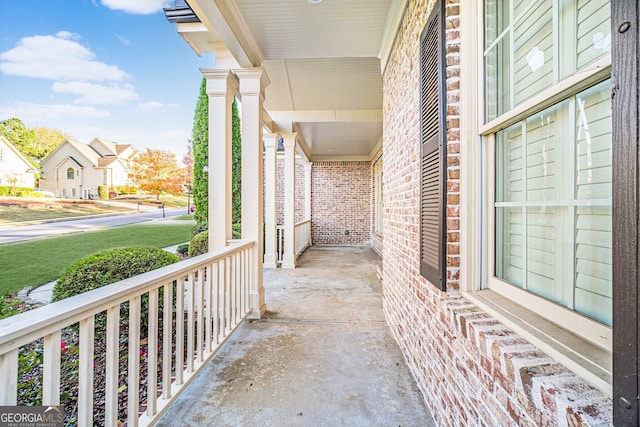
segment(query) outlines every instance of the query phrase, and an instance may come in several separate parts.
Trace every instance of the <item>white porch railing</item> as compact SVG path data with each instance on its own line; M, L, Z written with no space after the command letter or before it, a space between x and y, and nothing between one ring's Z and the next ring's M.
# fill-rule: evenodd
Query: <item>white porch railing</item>
M276 225L276 249L277 259L276 261L277 265L281 265L283 260L284 248L284 233L285 235L284 225Z
M311 220L306 220L295 224L295 235L296 249L295 247L296 254L296 258L300 256L303 251L308 247L311 246Z
M159 418L251 312L249 283L251 263L250 250L256 242L235 241L234 245L97 289L0 321L0 405L16 405L18 390L19 349L43 337L42 392L42 406L59 405L61 397L61 337L64 329L79 323L77 408L78 426L92 426L94 413L94 338L96 331L96 315L106 311L99 319L106 324L104 336L106 344L105 383L105 425L118 426L118 397L126 388L128 413L127 426L149 425ZM120 306L128 301L129 319L128 338L120 333ZM141 346L140 325L143 320L148 320L147 337L147 358L141 362ZM128 373L119 372L119 361L122 342L127 342ZM141 415L139 392L141 385L141 372L146 372L146 401L141 402L146 409ZM148 298L148 318L141 320L141 300ZM159 315L159 308L175 298L175 306ZM118 379L127 375L127 385L119 387Z
M296 246L295 251L296 260L307 247L311 246L311 220L305 220L295 224L294 230ZM276 244L277 264L281 265L283 260L284 248L285 225L276 225Z

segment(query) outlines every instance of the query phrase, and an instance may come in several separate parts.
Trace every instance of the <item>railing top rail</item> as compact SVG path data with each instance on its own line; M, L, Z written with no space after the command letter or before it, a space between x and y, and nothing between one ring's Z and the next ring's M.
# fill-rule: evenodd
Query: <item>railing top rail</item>
M255 245L255 241L248 241L236 240L237 244L230 246L130 278L26 312L0 320L0 355L4 354L36 339L40 338L114 306L177 279L237 252L247 249Z

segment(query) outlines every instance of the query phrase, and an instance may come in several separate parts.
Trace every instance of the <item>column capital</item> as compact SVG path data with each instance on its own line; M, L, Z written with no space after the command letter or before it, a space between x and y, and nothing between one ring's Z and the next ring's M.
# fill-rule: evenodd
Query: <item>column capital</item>
M206 91L208 96L224 96L231 92L238 91L239 83L237 76L230 70L226 69L199 69L207 81L206 86Z
M264 68L260 67L256 67L254 68L245 68L234 70L235 73L239 80L239 90L241 95L257 95L259 94L264 96L264 89L270 84L270 80Z
M310 171L312 168L312 164L314 163L310 162L307 162L303 164L305 172L306 171Z
M295 148L296 144L297 137L297 133L293 132L295 133L282 133L281 135L283 138L283 144L285 148Z
M263 134L264 144L265 148L277 148L277 144L278 136L280 134L274 133L265 133Z

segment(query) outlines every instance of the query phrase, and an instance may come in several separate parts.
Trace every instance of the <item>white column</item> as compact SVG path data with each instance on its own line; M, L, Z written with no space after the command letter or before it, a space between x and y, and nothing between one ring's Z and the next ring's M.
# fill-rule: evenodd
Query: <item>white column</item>
M253 319L259 319L266 312L265 293L263 282L263 187L264 183L263 168L263 113L264 89L269 83L268 77L262 68L236 70L236 74L239 79L239 87L242 103L241 131L242 135L242 208L241 219L243 240L251 240L256 242L250 253L250 302L253 309L249 317Z
M277 268L276 238L276 187L277 157L276 155L278 134L267 134L264 138L265 152L264 156L265 194L265 210L264 214L265 222L265 243L264 268Z
M296 139L296 132L289 134L283 134L285 156L285 164L284 217L284 251L283 255L282 268L295 268L296 264L295 253L295 191L296 159L295 155Z
M311 183L312 162L304 163L305 188L305 213L304 220L311 220ZM310 246L312 245L311 236L311 232L309 232L308 239L308 245Z
M232 189L231 185L232 157L232 105L235 90L238 85L237 79L230 70L203 70L202 72L207 81L206 90L209 100L208 157L208 200L209 252L225 247L228 241L232 236Z

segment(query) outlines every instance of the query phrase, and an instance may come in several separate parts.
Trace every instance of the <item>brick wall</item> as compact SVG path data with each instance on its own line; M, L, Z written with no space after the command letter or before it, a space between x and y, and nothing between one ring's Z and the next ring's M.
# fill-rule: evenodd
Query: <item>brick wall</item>
M461 296L457 290L459 275L459 196L461 191L459 177L460 138L458 108L461 95L459 89L459 0L447 0L447 119L448 155L447 240L447 292L441 292L419 275L419 183L420 160L419 135L419 38L432 7L432 0L411 0L409 4L383 77L384 222L383 263L382 275L384 312L393 333L439 426L480 425L611 425L611 400L593 387Z
M371 221L371 197L372 187L371 162L337 161L313 162L312 171L312 240L314 245L368 245L370 241Z
M277 159L276 182L276 224L284 224L284 202L285 166L284 155L278 154ZM304 189L305 185L304 167L304 163L302 159L296 158L296 170L295 211L295 222L297 223L304 220L304 215L305 193Z

